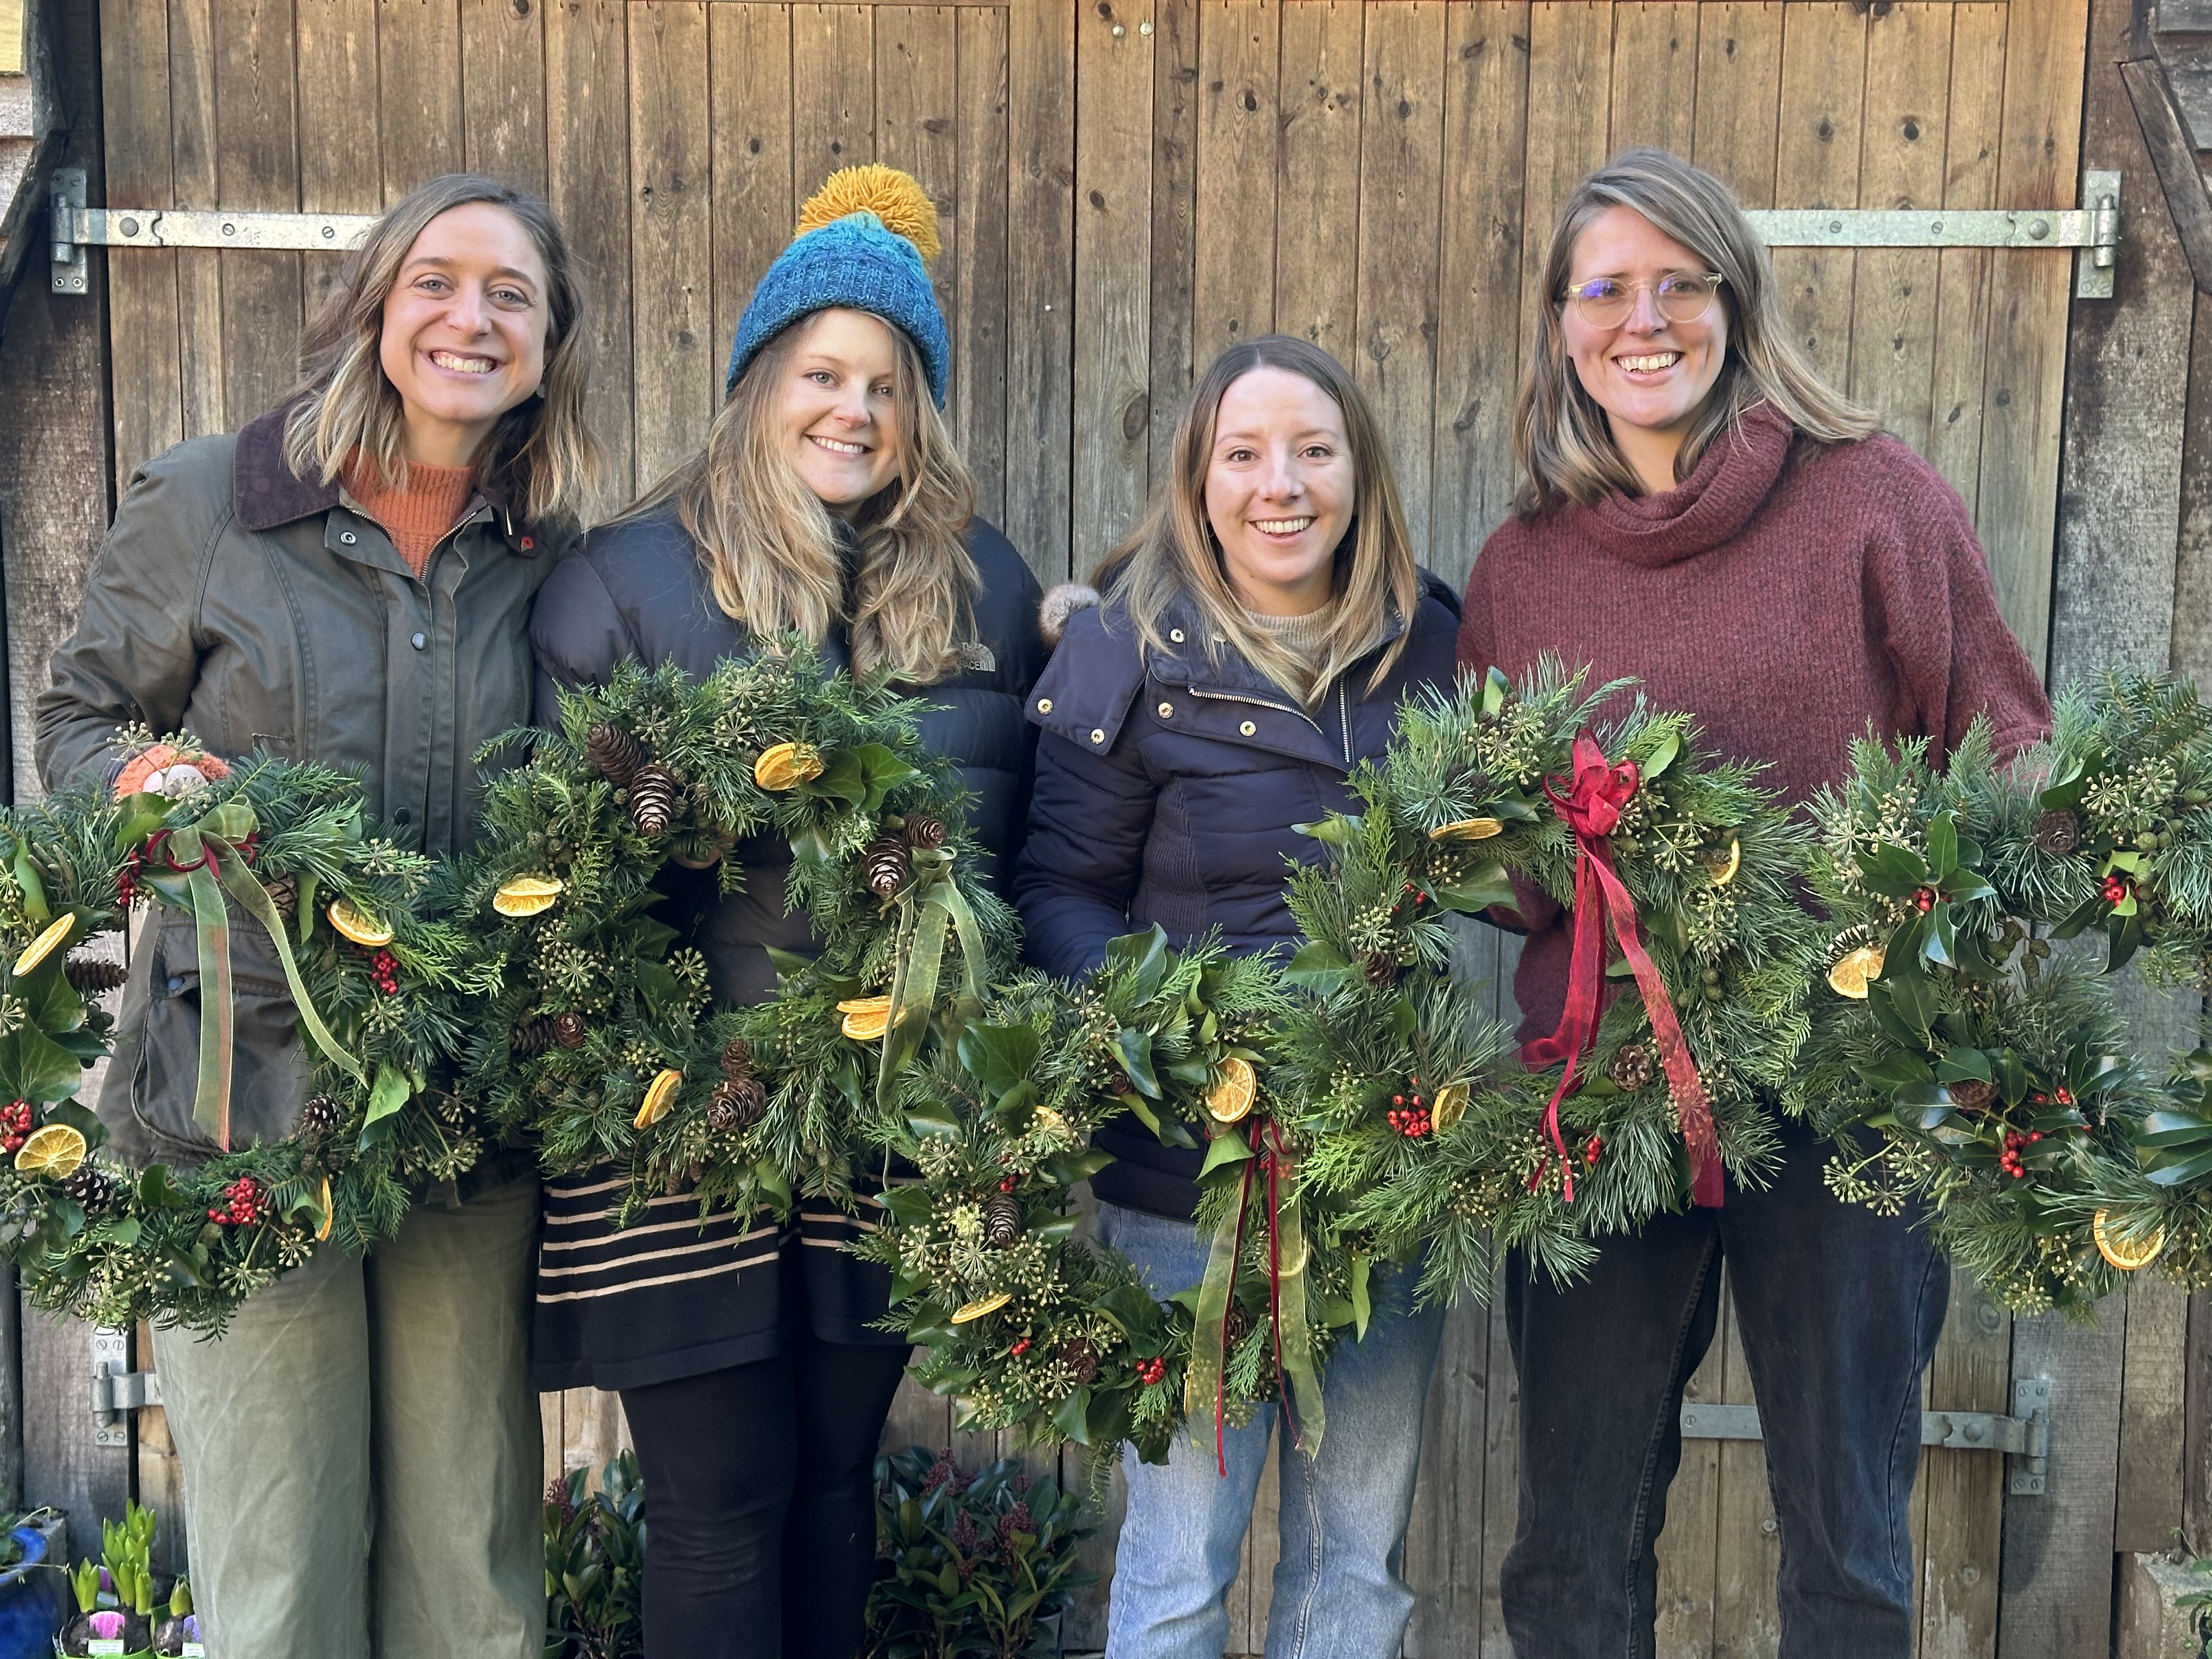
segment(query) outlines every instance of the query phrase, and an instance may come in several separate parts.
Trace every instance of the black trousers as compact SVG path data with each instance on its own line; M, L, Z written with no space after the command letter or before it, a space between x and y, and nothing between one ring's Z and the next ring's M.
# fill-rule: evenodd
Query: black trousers
M875 1558L872 1460L909 1351L905 1346L834 1344L787 1327L779 1356L746 1365L620 1392L644 1480L647 1544L642 1594L647 1659L852 1659L862 1638L865 1601Z
M1534 1281L1518 1252L1509 1265L1507 1321L1522 1391L1518 1525L1502 1575L1503 1614L1518 1659L1649 1659L1655 1650L1656 1544L1664 1524L1667 1491L1680 1462L1679 1419L1683 1389L1715 1335L1724 1258L1759 1407L1782 1552L1778 1583L1782 1659L1910 1659L1913 1583L1908 1501L1918 1461L1921 1377L1944 1323L1949 1270L1911 1214L1894 1219L1835 1200L1820 1181L1830 1144L1790 1122L1779 1178L1763 1193L1729 1188L1723 1208L1657 1218L1638 1237L1607 1238L1590 1278L1564 1291Z

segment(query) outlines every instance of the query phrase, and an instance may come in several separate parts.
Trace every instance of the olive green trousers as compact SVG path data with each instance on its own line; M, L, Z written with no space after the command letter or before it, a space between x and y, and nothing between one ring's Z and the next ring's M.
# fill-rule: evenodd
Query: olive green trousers
M538 1188L533 1177L498 1187L453 1208L424 1204L368 1261L331 1249L248 1300L216 1341L175 1330L155 1334L155 1353L170 1431L182 1457L191 1579L211 1656L240 1659L539 1659L544 1632L539 1415L526 1364Z

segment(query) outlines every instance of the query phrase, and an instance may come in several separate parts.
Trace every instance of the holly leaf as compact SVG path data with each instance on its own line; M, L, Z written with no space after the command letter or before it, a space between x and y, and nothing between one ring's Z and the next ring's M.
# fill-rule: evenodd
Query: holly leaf
M1927 866L1920 856L1911 849L1882 842L1862 851L1858 860L1863 875L1869 889L1885 896L1903 898L1927 884Z
M1956 867L1958 863L1958 832L1954 815L1948 810L1937 813L1929 820L1926 833L1926 863L1930 874L1939 882Z

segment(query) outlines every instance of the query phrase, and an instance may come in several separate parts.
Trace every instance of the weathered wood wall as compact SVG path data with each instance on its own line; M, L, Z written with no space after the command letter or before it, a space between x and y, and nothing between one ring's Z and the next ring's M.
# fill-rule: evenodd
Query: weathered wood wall
M1048 578L1087 567L1135 516L1194 368L1229 340L1272 327L1309 336L1347 361L1382 410L1428 562L1459 579L1510 494L1506 428L1546 227L1576 178L1621 144L1663 143L1719 171L1752 206L2070 206L2081 165L2125 169L2131 213L2118 303L2075 302L2064 253L1880 250L1778 254L1791 321L1817 362L1936 461L1976 514L2011 623L2058 672L2112 659L2212 668L2212 347L2198 340L2172 226L2160 240L2147 162L2113 64L2130 55L2129 0L1012 0L791 5L742 0L100 0L97 53L105 95L105 201L113 205L374 211L433 172L476 167L547 192L590 267L599 362L592 410L626 489L647 480L704 433L734 319L805 196L835 166L879 159L914 170L940 204L947 248L934 273L955 334L954 423L993 516ZM2154 1550L2182 1519L2212 1545L2212 1317L2147 1285L2089 1334L2014 1323L1963 1283L1929 1389L1931 1405L2004 1411L2014 1374L2063 1377L2051 1498L2005 1500L1999 1459L1933 1453L1915 1498L1923 1654L2033 1659L2106 1652L2115 1549ZM94 260L94 298L16 304L0 343L0 400L30 385L74 391L73 419L0 437L11 706L20 712L62 631L112 489L146 455L257 413L289 379L292 331L328 269L315 254L131 250ZM1428 1455L1407 1563L1420 1599L1409 1652L1505 1654L1494 1584L1514 1513L1514 1381L1500 1324L1470 1307L1453 1315L1426 1419ZM1691 1443L1662 1540L1662 1650L1670 1656L1776 1652L1771 1578L1779 1547L1756 1445ZM80 1407L82 1334L33 1323L28 1485L87 1504L176 1487L158 1413L142 1413L135 1455L92 1453ZM611 1398L580 1391L546 1401L549 1468L603 1458L622 1434ZM1232 1599L1232 1652L1261 1647L1274 1545L1259 1525ZM952 1436L945 1404L908 1390L889 1436L994 1455L989 1437ZM1692 1393L1750 1399L1732 1319ZM1071 1648L1103 1640L1102 1598L1069 1620ZM1473 965L1509 980L1510 947L1481 939ZM78 108L77 150L100 130L89 104ZM20 718L15 777L32 787Z

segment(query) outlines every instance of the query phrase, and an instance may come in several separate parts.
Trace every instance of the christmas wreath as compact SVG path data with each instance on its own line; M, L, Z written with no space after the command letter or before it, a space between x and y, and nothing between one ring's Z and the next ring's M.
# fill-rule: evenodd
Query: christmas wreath
M0 992L0 1087L10 1098L0 1113L0 1245L18 1265L32 1305L112 1325L143 1319L218 1331L240 1301L331 1239L358 1250L391 1236L419 1190L472 1168L485 1145L476 1115L452 1090L441 1059L459 1048L471 1002L495 983L450 913L439 863L398 848L367 823L359 781L340 770L255 756L225 766L182 735L167 739L174 796L145 790L120 799L83 783L0 816L0 948L14 953ZM128 1170L103 1155L104 1127L76 1098L83 1068L108 1052L113 1027L95 999L123 982L118 962L73 947L122 927L132 906L159 905L192 918L200 973L201 1042L194 1117L221 1152L193 1167ZM230 1147L231 939L240 927L266 936L291 992L314 1081L295 1133L283 1141ZM126 747L147 748L151 733L125 732Z
M796 636L695 679L674 665L618 667L608 685L563 691L559 731L512 732L488 752L530 743L528 761L493 780L486 794L483 856L461 878L465 907L489 926L489 947L507 969L469 1048L469 1076L495 1122L533 1133L549 1174L615 1164L623 1180L613 1212L628 1221L655 1195L695 1190L702 1207L784 1212L799 1194L849 1200L854 1174L897 1133L879 1128L881 1088L921 1050L936 1012L952 1025L979 1007L990 974L1007 959L1013 919L977 876L979 851L961 816L965 794L952 763L924 750L916 730L921 703L890 692L884 678L835 673ZM811 957L779 956L780 994L754 1007L714 1005L704 957L654 912L686 889L735 890L744 870L726 852L751 837L774 835L792 848L785 903L809 919L818 948Z

